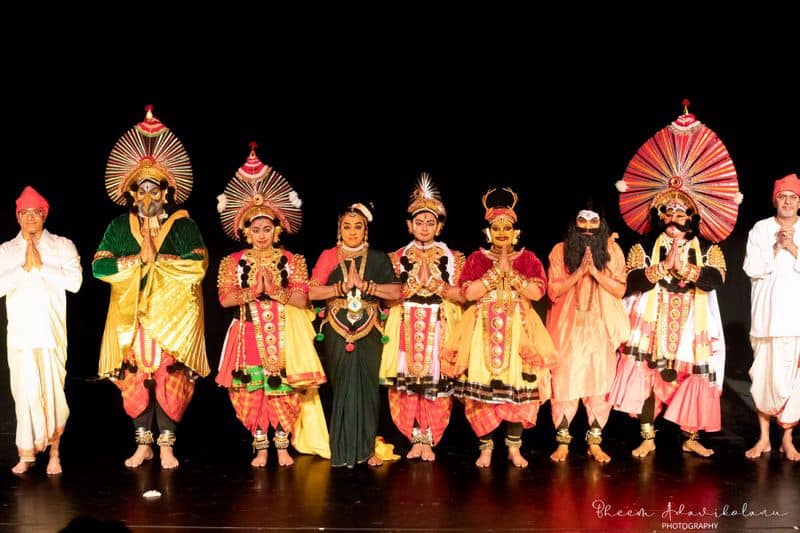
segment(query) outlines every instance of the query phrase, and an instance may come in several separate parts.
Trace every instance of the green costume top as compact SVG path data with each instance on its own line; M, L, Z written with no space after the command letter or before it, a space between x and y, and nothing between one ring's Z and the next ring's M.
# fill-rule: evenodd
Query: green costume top
M156 254L153 262L143 264L137 256L141 250L142 236L139 217L132 213L119 216L109 224L93 260L92 270L95 277L111 284L110 303L102 342L98 373L102 376L116 375L130 350L135 331L140 323L161 348L201 376L209 374L204 337L202 293L201 283L207 267L207 253L198 228L185 210L178 210L162 223L154 239Z

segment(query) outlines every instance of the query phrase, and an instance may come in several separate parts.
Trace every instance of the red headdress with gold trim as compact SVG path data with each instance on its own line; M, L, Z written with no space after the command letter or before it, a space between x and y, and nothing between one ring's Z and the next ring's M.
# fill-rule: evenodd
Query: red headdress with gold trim
M193 181L191 164L187 152L179 139L162 123L153 115L152 106L147 105L145 120L139 123L123 135L114 146L108 160L105 177L106 190L111 200L120 205L126 205L125 195L133 183L139 184L148 179L159 182L166 180L168 185L175 188L175 200L178 205L185 202L191 192Z
M713 242L724 240L731 232L735 224L742 196L739 190L737 174L728 151L716 134L688 112L689 100L683 100L684 113L669 125L658 132L641 146L627 166L623 179L615 184L620 193L620 208L623 219L630 228L643 235L651 231L649 214L651 209L676 201L695 211L700 217L699 230L704 237Z
M260 216L265 216L274 222L278 222L283 230L293 235L300 229L302 223L301 200L284 177L260 160L256 154L257 143L250 142L251 151L247 159L226 186L224 192L218 196L218 210L223 227L227 235L235 239L240 239L239 231L244 229L246 223Z

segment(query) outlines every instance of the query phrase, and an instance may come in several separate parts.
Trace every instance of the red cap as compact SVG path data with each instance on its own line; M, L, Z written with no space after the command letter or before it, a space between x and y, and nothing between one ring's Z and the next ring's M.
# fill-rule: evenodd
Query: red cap
M790 174L775 181L772 198L774 201L779 193L786 191L794 192L796 195L800 196L800 181L796 174Z
M16 214L25 209L37 208L43 210L45 219L47 217L49 210L49 204L46 199L30 186L26 186L23 190L20 196L16 200Z

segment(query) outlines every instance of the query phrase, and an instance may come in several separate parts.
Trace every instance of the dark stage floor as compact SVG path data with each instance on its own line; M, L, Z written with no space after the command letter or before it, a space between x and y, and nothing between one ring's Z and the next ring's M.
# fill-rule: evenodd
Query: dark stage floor
M800 517L800 464L791 464L776 452L757 461L744 460L743 451L755 434L755 419L734 385L726 387L723 407L725 430L706 439L718 452L711 460L680 453L678 432L667 423L657 435L657 455L635 461L628 453L638 433L638 423L615 412L607 430L606 447L615 460L602 467L587 458L582 440L576 437L568 463L555 465L548 459L554 437L546 406L540 415L540 426L525 433L523 451L531 463L526 470L509 467L499 440L492 469L478 469L472 465L478 451L460 408L456 408L434 465L404 460L377 468L331 469L327 460L299 455L293 468L279 468L271 456L268 468L254 471L249 465L249 438L227 409L224 392L203 382L185 419L175 451L184 460L177 471L162 471L154 461L135 471L124 469L122 459L133 450L129 421L124 417L113 385L71 381L68 390L73 413L62 447L64 475L49 479L44 472L44 461L20 479L8 471L14 460L13 430L2 435L2 454L0 526L1 531L57 531L81 515L99 520L120 521L133 531L276 530L344 530L411 531L445 530L590 531L718 530L729 531L797 531ZM389 425L384 432L403 454L407 447ZM152 488L163 493L159 499L147 500L141 495ZM96 531L114 531L109 522Z

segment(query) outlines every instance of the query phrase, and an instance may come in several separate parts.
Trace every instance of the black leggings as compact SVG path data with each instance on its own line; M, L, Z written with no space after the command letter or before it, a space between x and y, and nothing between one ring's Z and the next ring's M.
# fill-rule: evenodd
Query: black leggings
M143 428L146 430L152 430L154 418L156 422L156 436L162 433L166 430L175 433L177 423L168 417L161 406L156 402L154 391L150 390L150 402L144 411L138 416L134 418L134 424L135 428Z

